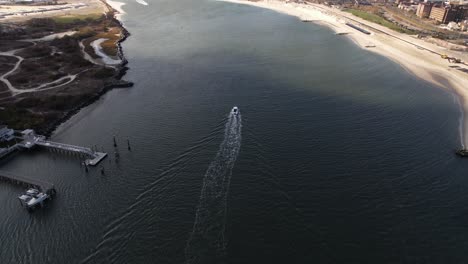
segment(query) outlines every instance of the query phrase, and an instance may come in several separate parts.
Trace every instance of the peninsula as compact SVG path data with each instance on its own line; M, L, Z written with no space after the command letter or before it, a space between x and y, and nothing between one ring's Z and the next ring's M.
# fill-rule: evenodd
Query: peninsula
M17 130L32 128L44 135L50 134L56 126L80 108L92 102L111 88L120 87L128 87L133 84L121 79L127 69L120 43L126 39L128 33L116 17L119 12L103 1L91 0L77 2L73 0L66 3L57 2L44 4L0 4L0 121Z

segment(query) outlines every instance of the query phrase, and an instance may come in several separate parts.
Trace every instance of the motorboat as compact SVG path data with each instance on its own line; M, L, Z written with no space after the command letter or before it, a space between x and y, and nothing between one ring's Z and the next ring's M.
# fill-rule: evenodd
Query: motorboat
M26 203L30 201L30 200L33 198L29 195L24 194L18 197L18 198L22 203Z
M37 195L39 192L39 190L34 188L29 188L31 189L27 190L26 195L31 195L29 196Z
M44 193L40 193L34 196L33 197L33 198L26 203L28 207L32 208L39 204L40 205L42 205L45 200L50 196Z
M233 114L237 116L239 114L239 110L237 106L234 106L231 112Z

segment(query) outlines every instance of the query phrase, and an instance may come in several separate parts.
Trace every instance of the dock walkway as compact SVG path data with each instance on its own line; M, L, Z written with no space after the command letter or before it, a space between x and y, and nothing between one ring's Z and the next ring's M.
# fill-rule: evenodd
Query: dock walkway
M90 148L72 145L61 143L43 140L39 140L35 142L35 144L40 146L62 150L67 151L80 153L86 155L90 157L94 157L95 156L95 152L93 152Z
M44 147L56 149L64 151L82 154L88 157L88 158L85 162L86 165L96 166L99 162L107 156L107 153L101 152L96 152L94 151L90 148L72 145L44 140L45 139L40 139L36 141L35 140L35 145L41 146Z
M16 175L7 172L1 171L0 172L0 180L11 182L17 184L23 185L27 187L33 187L38 189L42 192L48 194L54 194L55 192L55 188L53 184L47 182Z
M88 165L95 166L102 160L107 156L107 153L94 151L91 148L61 143L46 140L44 136L37 135L33 133L31 133L23 137L23 141L17 145L20 147L26 149L30 149L36 146L38 146L58 150L67 152L76 153L86 156L89 159L86 159L85 164Z

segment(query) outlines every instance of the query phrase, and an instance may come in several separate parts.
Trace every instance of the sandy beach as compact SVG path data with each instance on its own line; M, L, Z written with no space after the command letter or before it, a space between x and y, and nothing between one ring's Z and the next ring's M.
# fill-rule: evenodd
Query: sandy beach
M291 3L275 0L266 0L254 2L241 0L221 0L227 2L249 5L272 10L326 26L330 28L339 34L344 34L360 47L379 54L392 60L404 67L407 71L424 80L432 83L438 86L455 92L459 96L463 113L463 120L461 132L461 143L463 147L468 145L468 137L465 135L468 129L468 54L464 53L451 51L437 46L419 39L415 36L407 35L393 31L387 28L364 20L342 11L338 9L316 4L306 3L308 4ZM445 54L462 59L465 64L457 64L449 63L447 59L442 59L439 54ZM367 35L346 25L347 21L372 33Z

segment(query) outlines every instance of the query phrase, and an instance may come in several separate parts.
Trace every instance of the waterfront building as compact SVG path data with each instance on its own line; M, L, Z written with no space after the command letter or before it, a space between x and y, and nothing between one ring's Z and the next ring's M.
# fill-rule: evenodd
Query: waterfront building
M21 130L21 134L23 138L32 138L36 136L35 131L32 129L26 129L22 131Z
M14 131L13 129L9 129L6 125L0 125L0 142L3 141L9 141L13 139L14 137Z
M453 21L460 22L468 19L468 5L454 5L454 8L456 12L455 16L455 20Z
M454 1L449 1L450 4L459 5L468 5L468 0L452 0Z
M454 2L451 2L447 5L433 6L430 12L429 18L433 19L442 23L446 24L452 21L459 22L468 19L468 5L463 1L458 1Z
M425 3L419 3L418 6L416 13L417 16L421 18L428 18L430 15L433 4L428 2L423 2Z
M430 18L442 23L445 24L451 21L454 21L456 17L456 10L455 10L449 6L443 6L439 7L432 7L429 17Z

